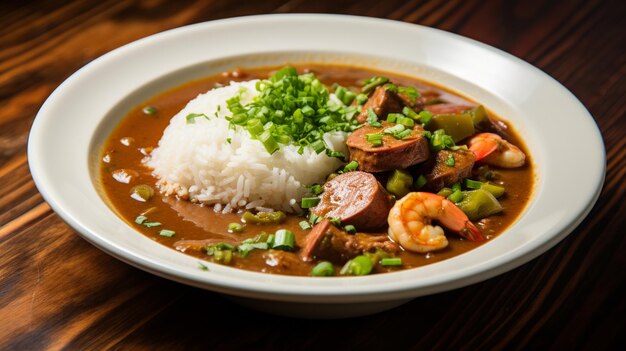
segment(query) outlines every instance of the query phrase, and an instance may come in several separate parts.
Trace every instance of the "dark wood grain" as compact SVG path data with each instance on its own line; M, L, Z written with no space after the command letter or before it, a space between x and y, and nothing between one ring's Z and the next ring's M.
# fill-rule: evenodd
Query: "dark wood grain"
M626 319L626 133L626 7L622 1L416 1L327 1L279 0L252 2L230 1L102 1L0 1L0 349L15 350L46 349L313 349L446 349L610 350L625 349ZM82 240L50 210L35 188L27 166L26 143L32 120L45 99L64 79L91 60L115 48L148 35L187 24L242 15L292 12L340 13L387 18L440 28L485 42L528 61L553 76L579 97L595 118L604 137L607 154L606 183L597 204L580 226L563 242L531 262L498 277L465 288L417 299L394 310L367 317L336 321L296 320L257 313L236 305L220 295L157 278L115 260Z

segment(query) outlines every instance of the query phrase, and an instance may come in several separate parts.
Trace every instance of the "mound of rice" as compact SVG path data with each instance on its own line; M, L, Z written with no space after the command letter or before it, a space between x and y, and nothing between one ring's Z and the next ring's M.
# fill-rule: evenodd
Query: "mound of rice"
M233 129L225 118L231 115L225 102L240 92L242 105L250 102L257 93L255 80L240 83L235 82L200 95L188 103L186 107L173 117L154 151L145 161L159 180L157 184L161 192L167 195L174 195L200 203L214 205L215 210L226 213L238 209L255 209L259 211L280 210L288 212L300 212L299 202L307 192L306 185L323 182L326 176L340 166L342 162L323 153L318 154L306 147L302 155L297 153L298 147L281 145L279 150L270 155L260 141L252 139L247 131L239 127ZM324 139L329 148L347 154L345 143L347 135L341 132L324 134ZM187 123L186 116L191 113L202 113L210 118L196 117L194 123Z

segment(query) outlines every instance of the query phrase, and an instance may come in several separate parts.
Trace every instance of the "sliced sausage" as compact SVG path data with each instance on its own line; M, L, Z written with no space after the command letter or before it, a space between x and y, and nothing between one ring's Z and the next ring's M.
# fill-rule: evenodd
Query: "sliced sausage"
M392 241L385 235L372 235L360 233L352 235L336 227L329 220L323 220L314 227L307 237L307 241L300 255L304 261L310 261L314 259L328 260L332 262L340 264L344 263L348 260L365 252L370 252L377 249L381 249L391 253L398 252L400 249L398 245Z
M432 161L420 168L420 172L425 175L427 181L425 189L435 192L446 186L450 186L472 175L472 170L475 160L475 156L471 151L463 149L458 150L444 150L438 151ZM454 159L454 166L449 166L447 162L451 155Z
M384 129L393 125L383 121L382 127L374 127L366 125L352 133L348 138L346 142L350 155L350 160L358 161L360 170L368 172L380 172L398 169L404 169L422 162L428 159L430 153L427 139L424 137L422 129L418 127L413 129L409 135L402 139L397 139L391 135L383 135L382 145L378 146L372 145L367 139L366 134L383 133Z
M402 98L397 94L386 89L385 86L378 86L363 106L361 113L356 118L359 123L366 123L368 115L368 111L371 107L373 110L380 119L385 119L388 113L397 113L401 112L405 104Z
M324 184L321 199L317 206L311 209L311 212L321 217L341 219L342 223L354 225L358 230L365 231L381 228L386 224L388 214L392 206L392 200L381 185L372 174L358 171L341 174Z

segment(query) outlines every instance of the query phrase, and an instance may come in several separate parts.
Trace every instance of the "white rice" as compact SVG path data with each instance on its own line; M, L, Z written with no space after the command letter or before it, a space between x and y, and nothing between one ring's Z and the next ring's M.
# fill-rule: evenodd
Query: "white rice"
M250 134L241 127L229 128L229 122L224 118L232 115L225 104L227 100L242 91L241 103L246 105L257 93L255 80L241 83L232 82L227 86L214 89L191 100L186 107L172 118L157 147L145 161L159 180L157 184L161 192L167 195L175 195L196 202L213 205L216 211L225 213L240 209L255 209L259 211L281 210L288 212L300 212L299 202L307 192L305 186L323 182L326 176L342 164L340 160L329 157L324 153L316 154L311 148L305 148L302 155L298 154L298 146L282 146L271 156L260 141L251 139ZM326 133L323 138L329 148L347 154L345 143L347 135L341 132ZM211 118L197 117L192 125L187 123L186 116L191 113L203 113Z

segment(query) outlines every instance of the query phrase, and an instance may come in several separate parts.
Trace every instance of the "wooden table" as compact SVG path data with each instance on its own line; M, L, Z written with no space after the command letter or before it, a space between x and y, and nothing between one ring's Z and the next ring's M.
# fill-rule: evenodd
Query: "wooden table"
M16 350L39 349L299 349L506 349L626 349L626 234L626 177L626 115L626 7L622 1L415 1L409 0L299 1L272 0L263 2L66 0L62 1L3 1L0 9L0 349ZM115 48L151 34L192 23L243 15L286 12L315 12L350 14L388 18L435 27L473 38L516 55L552 75L578 96L594 117L603 134L607 152L607 177L600 199L588 217L566 240L528 264L493 279L464 288L418 299L393 310L376 315L349 320L325 321L296 320L257 313L230 302L220 295L165 280L126 265L88 244L54 214L35 188L27 167L26 144L32 120L45 99L64 79L91 60Z

